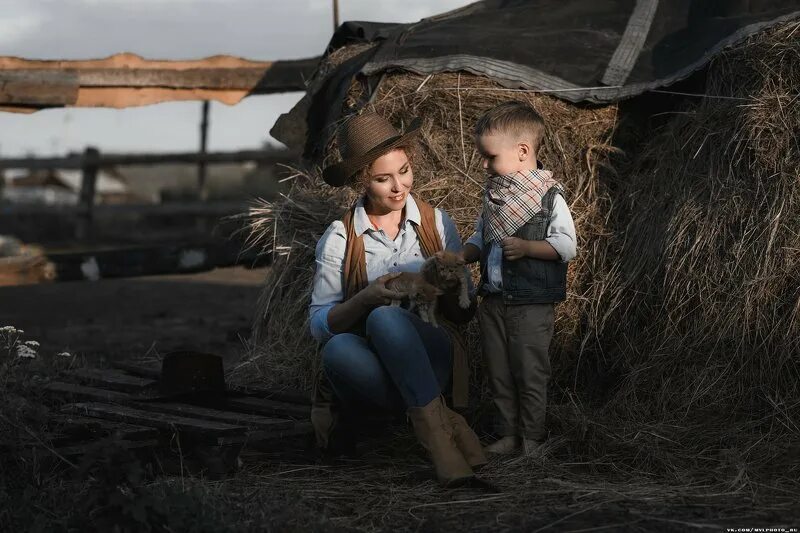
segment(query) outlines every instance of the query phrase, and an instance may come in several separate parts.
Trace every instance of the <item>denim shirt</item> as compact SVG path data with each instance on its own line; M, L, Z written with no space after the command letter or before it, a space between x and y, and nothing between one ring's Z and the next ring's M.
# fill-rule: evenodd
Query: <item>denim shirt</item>
M557 195L554 203L545 241L549 243L559 255L562 262L568 262L576 256L576 233L574 223L566 201L561 195ZM493 241L490 246L486 268L488 280L486 291L492 293L502 293L502 247ZM483 237L483 216L479 214L475 227L475 231L465 243L475 245L482 253L485 244Z
M356 235L363 235L364 241L367 275L369 283L382 275L392 272L418 272L425 261L414 226L421 222L419 208L410 193L406 199L404 219L397 237L392 241L383 231L374 228L368 218L363 203L363 197L357 201L353 222ZM325 342L333 335L328 326L328 314L331 308L344 301L343 276L343 265L346 246L346 232L342 220L333 221L318 242L316 248L316 268L309 311L311 335L319 342ZM437 208L435 212L435 223L442 242L443 249L458 253L462 250L460 237L453 221L445 212Z

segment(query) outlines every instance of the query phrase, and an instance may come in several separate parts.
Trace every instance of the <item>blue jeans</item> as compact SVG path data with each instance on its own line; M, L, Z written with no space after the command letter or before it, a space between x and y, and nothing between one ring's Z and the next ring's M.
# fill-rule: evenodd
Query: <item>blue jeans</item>
M420 407L426 405L440 394L449 381L452 367L450 338L443 328L437 328L423 321L416 315L400 307L382 306L371 311L366 320L367 338L351 333L335 334L325 345L322 350L323 367L335 393L347 408L360 410L369 407L392 411L412 407Z

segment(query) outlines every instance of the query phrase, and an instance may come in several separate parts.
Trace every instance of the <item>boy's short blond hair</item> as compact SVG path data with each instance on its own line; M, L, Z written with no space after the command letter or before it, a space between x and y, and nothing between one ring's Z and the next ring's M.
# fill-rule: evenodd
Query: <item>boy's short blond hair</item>
M537 153L544 137L545 129L544 118L527 103L516 101L501 103L484 113L477 122L475 128L476 137L486 134L494 133L512 135L518 138L530 138L532 143L532 150Z

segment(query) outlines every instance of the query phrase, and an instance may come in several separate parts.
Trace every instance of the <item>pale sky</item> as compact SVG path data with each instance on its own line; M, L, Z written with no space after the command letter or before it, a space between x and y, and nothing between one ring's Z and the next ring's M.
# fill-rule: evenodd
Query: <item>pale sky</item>
M322 54L332 34L332 0L1 0L0 5L0 56L17 56L30 59L92 59L123 52L136 53L150 59L197 59L218 54L228 54L255 60L277 60L310 57ZM45 110L29 115L0 112L0 157L22 156L31 153L38 155L59 155L93 145L104 151L190 151L199 148L200 102L180 102L119 110L83 108ZM253 96L232 107L212 101L210 115L209 150L225 150L256 148L269 138L268 131L278 116L291 108L300 97L300 92L275 95ZM340 21L361 20L391 22L410 22L468 4L472 0L339 0Z

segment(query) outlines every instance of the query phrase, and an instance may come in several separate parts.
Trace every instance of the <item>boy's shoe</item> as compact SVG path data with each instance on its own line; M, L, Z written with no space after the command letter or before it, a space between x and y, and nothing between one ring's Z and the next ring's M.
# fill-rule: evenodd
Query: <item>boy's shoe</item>
M520 439L516 436L507 436L501 438L492 444L485 447L486 453L493 455L503 455L512 454L518 451L520 447Z
M522 446L523 452L526 457L533 458L540 458L544 456L544 449L543 442L536 440L531 439L523 438Z

